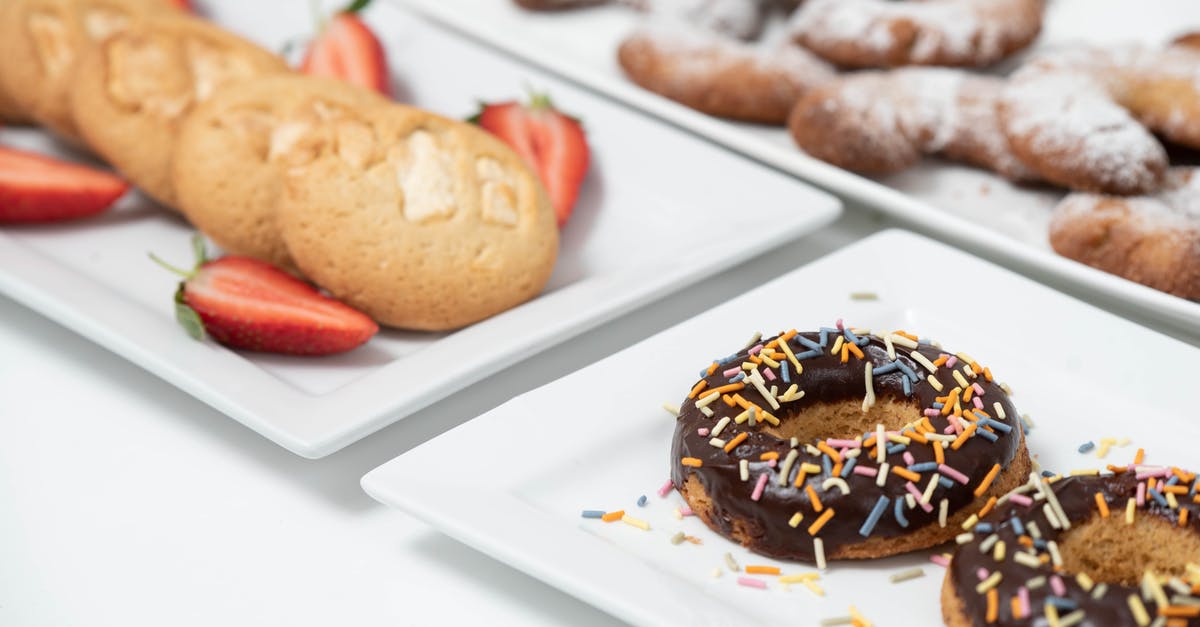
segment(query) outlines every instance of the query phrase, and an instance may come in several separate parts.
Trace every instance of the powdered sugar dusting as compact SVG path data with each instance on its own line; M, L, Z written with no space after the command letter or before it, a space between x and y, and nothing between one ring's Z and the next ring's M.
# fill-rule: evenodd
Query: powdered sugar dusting
M1169 170L1162 190L1154 195L1123 198L1089 193L1074 193L1065 198L1055 210L1053 223L1056 227L1072 221L1089 218L1101 204L1117 200L1124 206L1128 218L1137 222L1143 229L1153 231L1200 231L1200 169L1189 167L1180 167Z
M731 35L740 39L750 39L758 35L761 28L767 2L763 0L651 0L645 4L653 15L670 19L681 19L706 29Z

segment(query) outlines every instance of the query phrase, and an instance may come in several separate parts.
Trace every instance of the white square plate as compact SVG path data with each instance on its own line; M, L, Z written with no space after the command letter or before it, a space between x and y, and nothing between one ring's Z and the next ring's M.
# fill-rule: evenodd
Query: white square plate
M1032 454L1048 469L1063 471L1129 462L1137 447L1146 447L1151 463L1190 463L1199 431L1189 390L1195 386L1190 370L1200 353L1194 348L1138 326L936 242L902 231L886 231L781 277L608 358L522 396L395 459L363 477L363 486L371 495L423 519L445 533L630 622L645 625L814 625L824 618L846 615L851 603L877 624L941 625L938 593L943 570L927 560L932 551L864 562L834 562L819 582L828 595L819 598L797 584L788 592L770 576L765 591L740 586L722 564L727 551L741 564L778 564L786 575L813 571L812 567L756 557L712 532L694 516L677 520L672 511L684 502L676 493L660 499L655 492L669 475L669 450L675 421L660 405L679 402L711 357L741 347L752 333L829 326L839 317L860 327L907 329L969 353L1015 388L1014 403L1038 424L1027 440ZM579 517L582 509L623 510L650 523L651 531ZM1081 443L1103 437L1130 437L1132 444L1112 450L1105 461L1075 451ZM891 585L888 575L914 566L924 569L924 578ZM672 545L668 539L679 530L704 540L702 545ZM950 289L977 303L970 308L944 306ZM877 292L877 301L852 300L851 292ZM650 498L643 508L635 504L642 494ZM718 565L726 572L718 579L711 574Z
M1091 268L1054 254L1047 241L1050 210L1064 194L1051 187L1016 187L995 174L932 158L902 173L880 179L866 178L810 157L798 150L788 133L780 128L728 122L697 112L645 90L625 78L615 56L619 42L636 26L639 16L621 5L566 12L536 13L519 9L512 0L391 0L414 7L488 43L696 133L860 203L874 207L990 257L1070 283L1193 333L1200 333L1200 305ZM1200 29L1200 4L1190 0L1052 0L1048 5L1043 31L1032 50L1081 42L1105 45L1136 41L1158 46L1184 31Z
M572 220L563 232L559 260L547 291L531 302L449 335L387 331L353 353L327 358L299 358L234 352L209 342L192 342L174 322L172 297L177 279L146 259L148 250L183 265L189 259L190 226L132 194L115 210L97 219L57 226L5 228L0 232L0 290L154 373L299 455L316 458L330 453L506 366L679 288L831 222L840 213L839 203L832 197L589 92L529 68L397 7L379 4L367 17L382 37L403 100L455 117L471 115L479 100L504 100L523 96L527 87L548 90L563 109L581 116L589 130L594 165ZM311 28L303 3L240 3L224 1L205 4L214 20L272 47ZM0 143L54 152L57 148L38 131L0 129Z

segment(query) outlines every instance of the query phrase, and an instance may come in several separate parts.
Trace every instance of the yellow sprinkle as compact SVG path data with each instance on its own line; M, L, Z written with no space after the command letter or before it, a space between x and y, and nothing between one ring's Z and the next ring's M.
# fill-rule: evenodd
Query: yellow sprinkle
M796 512L790 519L788 523L790 527L794 528L798 527L798 526L803 519L803 516L801 512Z
M1070 471L1070 476L1098 476L1099 472L1099 469L1077 469Z
M956 370L952 370L952 374L954 378L959 384L963 389L970 387L970 385L964 376L960 372Z
M801 464L801 468L805 473L810 474L814 474L818 473L822 471L822 467L818 465L813 463L806 462Z
M1145 627L1149 625L1151 621L1148 613L1140 598L1136 594L1132 594L1127 598L1127 602L1135 621L1139 627Z
M818 596L826 596L824 590L818 585L814 582L810 580L803 581L803 583L809 590Z
M1005 558L1006 549L1006 545L1004 541L999 541L994 545L993 556L994 561L999 562L1003 562Z
M1076 575L1076 579L1079 584L1084 591L1091 591L1094 585L1094 581L1085 573L1080 573Z
M849 606L849 611L854 623L858 627L873 627L873 623L872 623L858 612L854 605Z
M844 340L844 336L839 335L836 340L834 344L830 353L832 355L838 355L841 351L843 344Z
M1173 509L1178 509L1178 503L1175 494L1172 492L1166 492L1164 496L1167 501L1169 506Z
M995 587L999 584L1003 576L1000 571L995 571L987 578L976 585L975 589L978 594L983 594Z
M961 526L964 530L970 530L978 523L979 519L976 514L973 514L963 522Z
M1148 591L1151 596L1159 608L1164 608L1170 604L1163 589L1154 573L1148 569L1145 572L1142 579L1142 587L1143 591Z
M932 374L927 376L927 380L930 384L936 391L940 392L944 390L944 387Z
M645 531L649 531L650 527L649 523L645 521L626 514L622 516L621 521Z
M804 573L802 574L783 575L778 578L778 582L782 584L800 583L817 580L820 576L820 573Z

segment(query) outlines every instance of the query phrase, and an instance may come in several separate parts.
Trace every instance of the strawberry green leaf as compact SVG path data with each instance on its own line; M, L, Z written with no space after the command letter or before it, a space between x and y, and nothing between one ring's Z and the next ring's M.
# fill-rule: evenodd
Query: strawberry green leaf
M198 232L191 237L191 243L196 264L196 268L198 268L209 261L207 254L204 237Z
M353 0L340 12L351 14L358 13L367 7L371 2L371 0Z
M198 313L185 302L184 297L184 284L181 283L175 295L175 313L177 321L192 338L198 340L203 340L206 336L204 325Z

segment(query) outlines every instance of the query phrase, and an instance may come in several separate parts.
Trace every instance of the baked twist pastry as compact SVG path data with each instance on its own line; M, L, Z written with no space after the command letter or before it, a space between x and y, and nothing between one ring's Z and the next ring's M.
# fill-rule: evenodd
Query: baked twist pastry
M994 63L1029 45L1040 33L1045 0L930 0L915 2L896 2L885 0L807 0L793 16L790 27L796 40L833 63L850 68L882 68L906 65L983 66Z
M182 118L223 84L289 70L281 59L256 45L203 20L178 13L158 13L106 39L82 59L72 93L72 114L81 134L88 145L145 192L168 207L174 207L170 162Z
M812 88L834 76L832 67L800 47L787 45L772 49L761 48L680 23L668 23L641 29L622 42L618 52L619 63L628 77L640 86L704 113L738 120L771 124L783 124L795 102Z
M1036 180L1036 174L1022 163L1011 150L998 120L996 107L1004 80L947 68L904 68L896 70L849 74L815 88L796 104L788 125L795 142L808 154L843 168L869 175L887 175L912 166L924 155L937 155L992 170L1013 181Z
M1185 146L1200 148L1200 52L1179 46L1162 50L1134 47L1105 50L1088 48L1064 50L1042 55L1021 68L1011 77L1000 103L1001 120L1015 154L1048 181L1076 190L1128 195L1152 193L1160 186L1169 161L1165 150L1153 133Z
M825 328L808 334L791 330L709 364L681 405L671 451L672 481L693 511L716 532L763 555L821 564L824 559L866 559L896 554L940 544L958 535L965 520L995 506L996 498L1023 483L1031 465L1017 411L990 371L965 354L949 352L901 331L876 335L844 328Z
M1194 500L1196 474L1174 467L1129 465L1111 476L1072 476L1052 478L1048 484L1035 474L962 537L944 577L941 608L948 627L980 625L1150 625L1152 618L1161 617L1155 624L1196 625L1200 579L1194 569L1200 558L1200 506Z
M1054 250L1064 256L1104 271L1185 298L1200 300L1200 168L1181 167L1168 170L1162 189L1150 196L1126 197L1081 193L1071 194L1055 208L1050 225L1049 239Z
M284 73L222 86L183 120L173 154L171 180L178 209L201 231L228 253L253 257L284 268L294 268L274 218L283 194L283 171L293 159L323 142L332 141L340 120L359 118L366 109L384 106L390 101L369 90L361 89L343 82L298 74Z
M389 105L337 120L332 131L295 144L295 153L286 156L286 193L276 220L291 257L304 274L338 298L384 325L417 330L446 330L462 327L515 306L539 294L549 278L557 255L558 230L554 211L535 173L504 143L478 127L405 106Z

